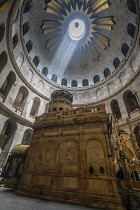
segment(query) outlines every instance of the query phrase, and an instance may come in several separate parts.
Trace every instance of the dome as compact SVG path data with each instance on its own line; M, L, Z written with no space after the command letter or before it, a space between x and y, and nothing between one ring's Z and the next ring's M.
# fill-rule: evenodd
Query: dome
M21 32L22 45L28 61L35 71L42 73L46 71L45 75L48 82L55 86L67 89L78 89L93 88L106 80L109 75L112 77L123 67L129 58L133 50L137 35L138 19L138 12L136 9L136 3L131 1L103 1L95 0L81 1L77 0L73 2L64 0L39 1L35 0L34 2L30 1L24 1L23 8L21 15L21 22L22 34ZM66 82L62 83L64 79ZM75 80L78 83L74 83Z

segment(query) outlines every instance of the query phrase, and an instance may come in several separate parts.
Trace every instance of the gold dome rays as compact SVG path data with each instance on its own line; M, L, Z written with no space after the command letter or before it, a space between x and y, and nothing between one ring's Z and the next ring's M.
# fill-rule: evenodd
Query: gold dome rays
M69 67L73 67L75 64L79 63L79 66L84 67L87 65L89 58L93 60L97 60L100 55L99 52L99 48L105 49L109 44L109 38L104 35L104 30L112 30L113 23L112 18L113 17L101 17L97 16L97 14L110 7L109 6L108 0L96 0L93 4L91 0L51 0L47 5L47 7L46 12L52 14L51 19L44 21L43 29L44 33L45 34L49 34L49 38L46 42L47 46L47 48L51 51L57 47L63 38L65 32L67 21L70 18L76 14L80 15L85 18L86 22L86 29L87 31L86 36L82 41L78 43L77 47L73 55L69 64Z

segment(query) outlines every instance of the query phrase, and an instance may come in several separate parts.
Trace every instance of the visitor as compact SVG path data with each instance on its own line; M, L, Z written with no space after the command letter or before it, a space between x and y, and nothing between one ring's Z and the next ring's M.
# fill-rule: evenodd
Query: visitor
M117 178L120 179L124 180L125 179L124 174L124 173L121 167L120 167L117 173Z
M5 167L1 166L0 167L0 177L3 171L3 168Z
M140 178L139 177L139 173L135 170L135 166L133 166L133 171L131 175L131 178L133 178L133 180L139 180Z

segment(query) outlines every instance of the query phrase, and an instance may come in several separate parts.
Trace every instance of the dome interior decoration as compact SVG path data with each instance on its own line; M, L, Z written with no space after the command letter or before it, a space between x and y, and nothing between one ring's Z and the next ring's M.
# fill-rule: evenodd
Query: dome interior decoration
M43 28L44 34L49 35L47 34L51 33L50 38L46 41L47 47L50 51L55 50L61 43L63 39L66 39L67 47L66 49L64 44L63 53L66 53L67 48L77 42L72 54L68 61L69 66L73 66L77 62L80 66L85 67L87 64L89 58L93 60L97 60L100 55L98 48L105 49L109 44L109 38L104 35L103 31L99 33L99 29L112 30L113 22L111 17L105 17L100 15L101 12L109 7L108 1L104 0L102 1L98 0L93 3L93 1L68 1L50 1L47 5L47 10L46 8L47 16L49 14L53 15L51 19L44 21Z

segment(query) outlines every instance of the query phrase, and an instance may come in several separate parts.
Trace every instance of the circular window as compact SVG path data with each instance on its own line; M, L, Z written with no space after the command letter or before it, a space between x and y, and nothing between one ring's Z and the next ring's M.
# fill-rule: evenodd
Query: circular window
M94 170L92 166L90 166L89 169L89 173L92 174L93 174Z
M103 174L105 173L105 171L104 167L100 167L100 173Z
M85 24L82 20L78 19L76 19L72 21L71 22L69 26L69 35L71 38L71 39L76 41L81 40L84 36L86 31Z

